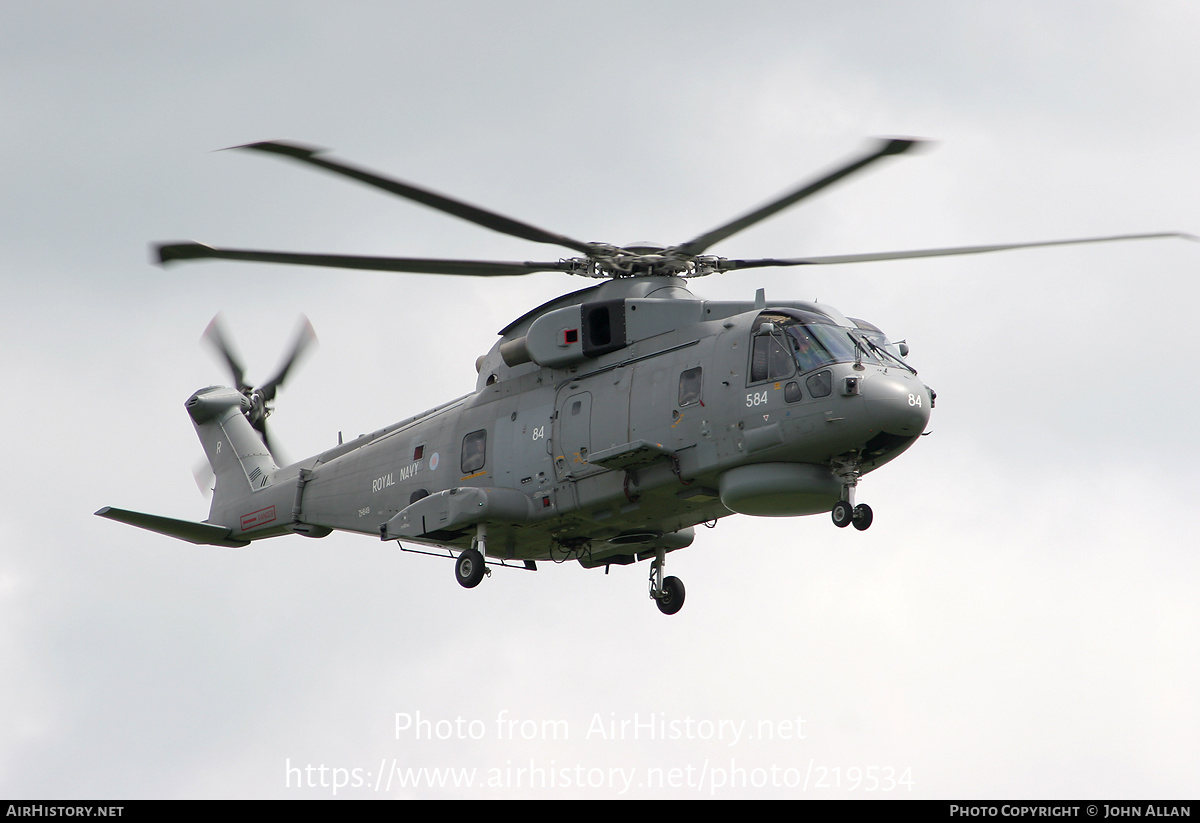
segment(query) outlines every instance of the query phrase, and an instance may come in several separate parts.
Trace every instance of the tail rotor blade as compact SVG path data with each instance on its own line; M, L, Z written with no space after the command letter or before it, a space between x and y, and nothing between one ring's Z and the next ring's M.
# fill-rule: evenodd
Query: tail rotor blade
M208 498L212 495L214 488L215 474L211 466L207 460L196 463L193 470L193 477L199 490L204 497Z
M249 402L244 413L250 424L262 436L264 444L279 465L284 465L277 449L272 443L265 420L272 412L270 404L291 370L317 340L314 329L307 317L302 317L291 348L278 372L272 379L257 387L245 383L243 367L224 331L220 315L216 315L201 338L215 348L225 361L233 374L237 388ZM206 485L211 485L211 472L205 473L198 469L194 474L197 484L204 491Z
M277 388L283 384L290 370L312 344L317 342L315 332L308 318L303 316L290 352L280 370L275 376L260 387L266 401L270 401L274 399Z
M263 418L256 427L261 433L265 446L278 466L288 465L288 461L282 456L280 451L269 435L265 420Z
M237 390L244 392L249 388L244 379L244 369L239 358L233 353L233 349L224 332L220 314L216 314L203 334L201 339L213 346L225 361L230 370Z

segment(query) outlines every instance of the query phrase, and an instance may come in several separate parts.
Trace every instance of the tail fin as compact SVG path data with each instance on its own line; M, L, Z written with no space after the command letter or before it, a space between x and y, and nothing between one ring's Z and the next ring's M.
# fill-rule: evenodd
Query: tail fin
M250 406L250 401L238 390L221 387L212 387L196 392L185 404L215 475L216 481L209 522L224 522L251 493L271 486L278 467L260 435L253 428L244 413Z
M215 475L216 483L209 518L204 524L108 507L97 510L96 515L201 545L211 545L235 548L247 545L252 538L269 536L291 530L291 523L281 527L276 513L283 506L278 493L294 494L282 486L259 497L252 493L273 487L278 468L263 440L244 414L252 402L239 391L222 387L210 387L196 393L185 403Z

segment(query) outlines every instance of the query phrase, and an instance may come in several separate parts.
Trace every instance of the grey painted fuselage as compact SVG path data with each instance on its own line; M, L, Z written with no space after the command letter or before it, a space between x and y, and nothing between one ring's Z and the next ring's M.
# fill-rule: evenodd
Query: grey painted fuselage
M480 362L477 392L287 467L278 468L242 413L238 391L216 388L201 390L188 405L218 478L208 523L228 529L227 540L239 542L294 532L316 537L342 530L461 550L471 546L481 524L487 531L487 556L517 560L576 559L591 567L690 545L692 526L737 512L774 516L828 512L858 477L899 456L925 428L932 399L930 391L901 360L853 343L863 328L824 304L700 301L675 277L616 280L554 300L511 324ZM808 371L795 341L805 327L795 317L823 316L829 334L844 336L842 359L829 356Z

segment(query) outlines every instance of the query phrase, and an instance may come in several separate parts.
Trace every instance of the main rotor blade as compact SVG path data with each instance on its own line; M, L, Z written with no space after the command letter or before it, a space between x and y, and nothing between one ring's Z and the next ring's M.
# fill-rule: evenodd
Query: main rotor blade
M839 168L758 209L695 238L676 248L676 252L683 255L698 255L716 243L812 195L847 176L885 157L904 153L923 142L911 139L887 139L881 141L876 149L862 158Z
M164 265L177 260L194 259L224 259L297 265L399 272L478 276L503 276L520 275L548 271L571 271L573 267L569 261L544 262L510 262L382 257L296 253L215 248L194 242L159 245L155 248L159 263Z
M716 267L720 271L765 267L838 264L986 253L1016 249L1148 239L1178 238L1196 241L1200 239L1187 233L1167 232L1034 242L887 252L783 259L730 260L720 260Z
M397 180L391 179L367 170L319 157L322 151L311 147L279 141L265 141L231 148L255 150L283 155L351 178L498 232L538 242L564 246L585 254L591 254L592 245L524 223L488 210Z
M303 354L305 350L317 340L314 330L310 322L306 317L302 317L291 351L277 375L260 387L266 401L270 401L274 399L277 388L283 384L290 370Z

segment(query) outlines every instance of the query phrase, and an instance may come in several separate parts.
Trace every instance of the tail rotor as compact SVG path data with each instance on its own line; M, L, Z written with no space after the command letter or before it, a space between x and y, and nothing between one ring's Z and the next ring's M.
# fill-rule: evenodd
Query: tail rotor
M235 388L249 400L249 408L245 414L252 427L261 435L268 450L274 456L276 452L269 435L266 420L274 410L273 403L278 389L283 385L292 368L301 358L309 347L318 341L313 327L306 317L302 317L289 352L278 372L269 380L256 387L245 380L245 370L226 332L219 314L210 322L201 339L211 345L225 362L233 379Z

